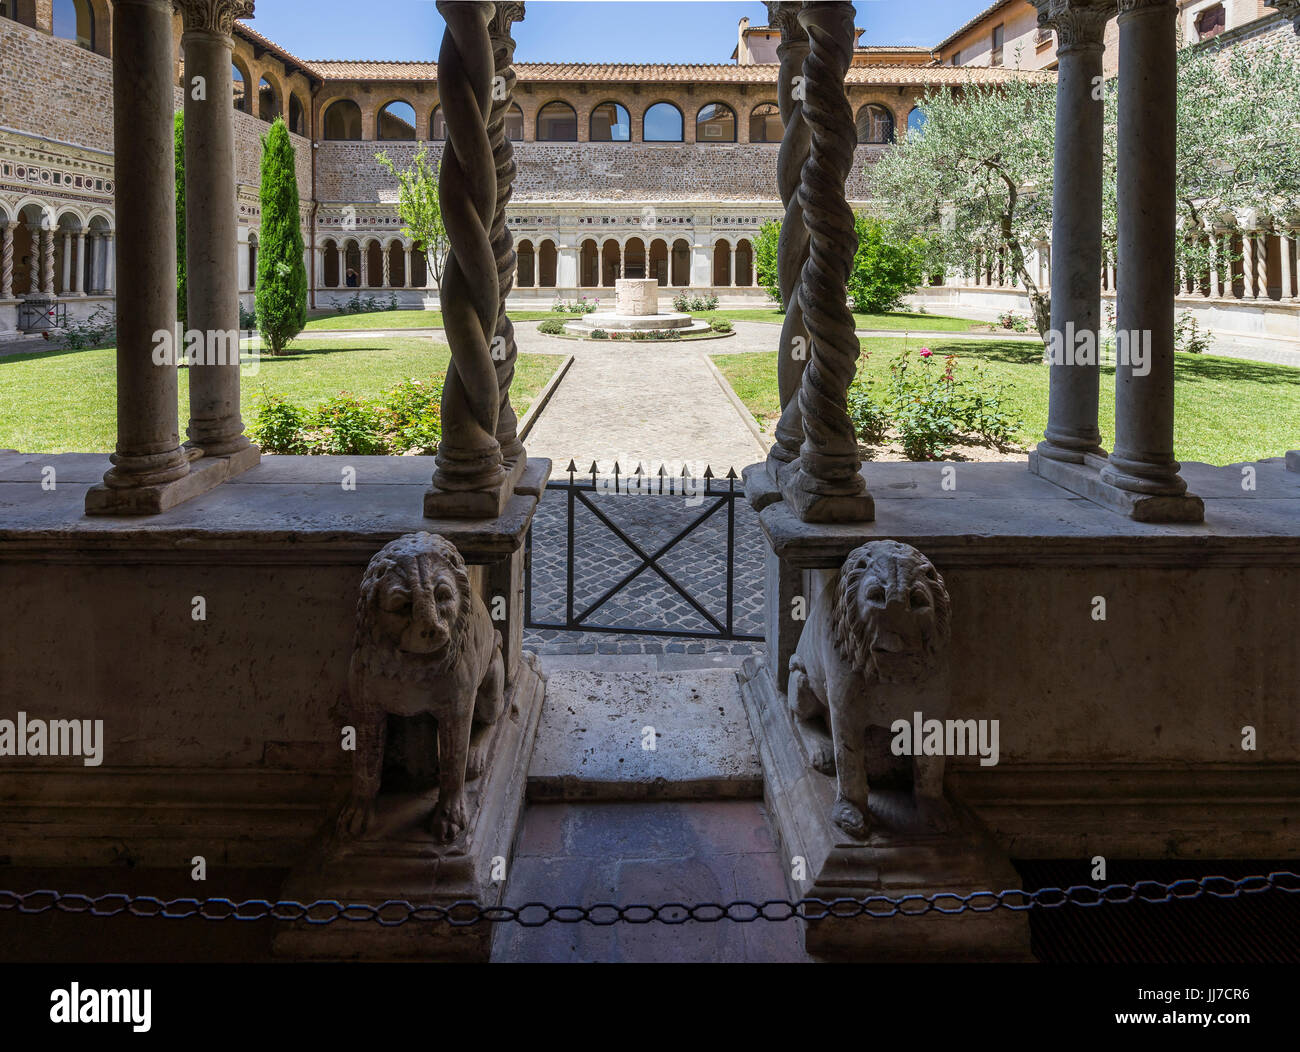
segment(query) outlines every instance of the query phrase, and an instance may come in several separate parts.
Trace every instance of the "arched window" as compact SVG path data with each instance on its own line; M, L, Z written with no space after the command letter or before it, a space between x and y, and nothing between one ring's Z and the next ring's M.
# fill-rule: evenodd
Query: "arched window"
M599 250L595 241L591 239L583 240L580 251L580 268L579 283L581 287L596 287L599 283Z
M520 241L516 247L516 285L520 288L532 288L536 283L536 258L533 243L526 239Z
M258 89L258 117L264 121L271 122L280 114L279 101L274 87L266 77L262 77L259 82Z
M350 99L342 99L334 102L326 109L324 117L324 136L325 140L358 141L362 138L362 120L360 107Z
M859 110L856 123L858 143L881 144L893 143L895 139L893 115L884 106L870 103Z
M547 240L540 243L538 255L538 286L545 288L555 288L557 284L557 250L554 242Z
M1198 13L1195 20L1195 27L1198 41L1203 41L1219 35L1226 30L1226 14L1223 4L1216 4Z
M247 249L248 263L248 290L255 291L257 287L258 271L258 252L259 246L257 233L250 233Z
M690 245L686 240L680 238L674 241L671 252L671 284L676 287L687 287L690 283Z
M553 141L570 142L577 141L577 115L573 107L565 102L556 100L548 103L538 111L536 140L541 141Z
M907 125L909 135L920 135L923 131L926 118L925 110L918 106L913 108L909 113Z
M250 112L250 104L248 78L237 63L232 62L233 104L235 109L244 112Z
M724 240L720 240L714 245L713 262L713 285L717 287L726 287L732 285L731 274L732 261L731 246Z
M754 108L750 116L750 141L758 143L778 143L782 141L784 131L778 105L771 103L763 103Z
M631 134L630 114L627 109L618 103L612 101L603 103L594 108L591 113L589 137L592 142L630 142Z
M431 115L430 122L430 137L431 141L446 141L447 135L445 118L440 106L436 107Z
M56 37L74 42L81 47L93 51L95 46L94 20L89 0L54 0L53 9L52 34Z
M508 141L519 142L524 140L524 116L522 110L517 103L513 103L505 118L505 131Z
M660 102L649 107L645 112L643 120L643 142L683 142L683 118L681 112L672 103Z
M305 109L297 94L291 94L289 100L289 131L302 136L306 136L308 132L306 119Z
M399 100L388 103L379 112L377 123L377 138L386 141L413 141L417 138L416 129L416 117L414 108L407 102Z
M334 240L327 240L324 245L323 260L323 285L327 288L340 288L340 254Z
M715 102L706 105L698 112L696 120L696 142L720 142L735 143L737 136L736 114L729 105Z

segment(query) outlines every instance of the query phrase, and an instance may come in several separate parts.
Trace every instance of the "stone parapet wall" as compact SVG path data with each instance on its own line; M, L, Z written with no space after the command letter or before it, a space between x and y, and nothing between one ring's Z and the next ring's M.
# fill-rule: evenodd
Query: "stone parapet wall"
M518 173L513 199L516 203L589 201L594 202L776 202L780 199L776 181L778 146L766 144L701 145L677 143L668 144L530 143L514 143ZM441 160L445 143L323 142L318 149L317 192L320 202L344 204L397 203L396 181L374 160L376 152L384 151L400 167L407 167L422 145L427 146L432 160ZM883 147L860 145L847 189L849 200L858 201L867 199L866 167L881 154Z

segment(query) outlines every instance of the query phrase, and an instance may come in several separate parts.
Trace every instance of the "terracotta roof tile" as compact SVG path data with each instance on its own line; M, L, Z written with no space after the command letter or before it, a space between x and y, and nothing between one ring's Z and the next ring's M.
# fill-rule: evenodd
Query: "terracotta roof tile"
M609 64L587 63L516 63L515 70L520 81L539 83L567 82L590 83L724 83L775 84L780 67L775 64ZM869 85L993 84L1045 76L1006 68L899 65L880 64L850 68L846 79L848 84ZM327 80L390 81L437 81L437 62L313 60L309 66Z
M242 21L237 21L234 28L249 40L274 53L282 60L299 67L311 76L322 79L321 74L308 62L299 58L279 45L262 35Z

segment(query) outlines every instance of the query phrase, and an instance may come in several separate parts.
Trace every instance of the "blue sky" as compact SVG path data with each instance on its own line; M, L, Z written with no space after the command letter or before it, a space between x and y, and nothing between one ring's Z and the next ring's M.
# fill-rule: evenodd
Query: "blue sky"
M717 0L710 2L663 2L556 0L528 0L526 20L514 28L518 61L691 62L726 62L735 46L738 20L747 15L754 24L765 24L767 17L764 3ZM443 26L433 0L258 0L252 27L303 59L435 60ZM857 25L865 30L863 43L933 46L986 6L990 0L857 0Z

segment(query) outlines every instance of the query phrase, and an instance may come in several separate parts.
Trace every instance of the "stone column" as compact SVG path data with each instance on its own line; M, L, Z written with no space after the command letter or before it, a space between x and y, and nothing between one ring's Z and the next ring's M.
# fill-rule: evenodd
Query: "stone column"
M77 263L72 276L72 288L74 295L81 296L86 295L86 232L82 230L77 230Z
M809 359L798 391L804 431L798 470L783 492L802 521L823 523L866 522L874 519L874 505L861 474L856 435L847 411L847 393L856 371L860 350L853 315L847 303L847 283L857 246L853 215L845 196L846 180L854 164L857 130L845 90L845 77L852 60L855 38L852 2L808 2L801 8L797 19L809 36L809 54L803 65L804 113L811 135L809 158L802 171L798 197L810 235L809 255L797 292L809 334Z
M63 235L63 243L61 283L61 295L65 296L69 294L71 286L71 246L72 234L66 230Z
M28 296L34 296L39 294L40 284L40 230L33 230L28 223L30 237L29 242L28 271Z
M115 268L116 256L114 235L111 231L104 236L104 291L112 295L115 291Z
M1168 177L1176 163L1177 49L1175 0L1119 0L1120 59L1118 153L1119 258L1125 261L1118 278L1117 328L1121 333L1116 366L1116 434L1114 448L1099 477L1130 515L1148 521L1202 521L1204 513L1202 501L1189 495L1173 451L1174 411L1174 370L1175 190Z
M1255 236L1255 269L1255 299L1268 299L1268 268L1267 264L1268 256L1268 233L1264 231L1258 231Z
M6 222L2 228L0 250L0 300L13 300L13 268L14 258L13 233L14 223Z
M403 287L408 288L414 288L413 273L413 245L404 245L403 251L404 261L404 280Z
M187 82L201 76L207 84L203 99L190 90L184 91L186 232L188 323L191 330L205 334L205 345L223 352L189 368L189 445L207 457L227 457L250 448L240 410L238 247L234 139L232 107L225 104L232 91L233 26L235 19L252 15L252 0L180 0ZM256 463L259 453L252 451L251 462Z
M1241 238L1242 242L1243 298L1248 299L1257 299L1256 280L1256 268L1254 260L1255 250L1255 239L1252 231L1243 231Z
M1096 99L1094 86L1103 73L1105 27L1116 12L1116 0L1038 0L1039 24L1056 30L1058 70L1052 243L1059 251L1059 264L1053 270L1051 294L1052 363L1050 367L1048 422L1038 452L1049 459L1081 463L1085 454L1101 454L1099 422L1100 356L1076 362L1070 332L1091 334L1100 346L1101 312L1098 276L1102 266L1102 220L1104 101Z
M369 254L368 250L369 246L368 242L360 243L359 252L360 273L358 279L358 290L369 288Z
M512 23L524 19L524 4L515 2L497 2L489 30L492 43L495 81L504 90L494 91L487 129L491 146L496 179L496 195L490 237L497 268L498 299L496 323L493 331L492 358L496 376L498 396L496 439L513 478L525 467L526 452L517 434L518 418L509 396L516 371L517 349L514 327L507 313L507 300L514 287L517 261L513 238L507 223L506 210L512 196L516 173L513 146L505 132L506 117L513 104L516 76L513 66L515 42L511 34ZM538 259L535 248L534 279Z
M46 228L41 231L41 292L48 296L54 295L55 263L54 257L55 251L54 232L52 228Z
M382 275L383 287L387 289L392 289L390 245L381 245L382 261Z
M557 288L568 288L577 287L579 282L579 249L574 246L564 244L557 241L557 265L556 282Z
M1295 298L1293 282L1293 270L1291 257L1292 245L1292 239L1284 227L1279 229L1279 246L1281 270L1281 299L1285 302Z
M425 499L425 516L456 518L495 518L503 512L510 488L497 435L500 389L492 351L499 315L500 277L491 234L498 196L498 179L489 128L496 74L493 43L489 28L497 5L479 0L439 0L438 8L447 23L439 54L439 96L447 127L447 141L442 160L439 196L450 245L443 281L442 311L451 355L442 401L443 429L432 487Z
M778 282L785 309L778 354L778 387L782 412L775 430L775 442L768 456L773 473L798 460L804 435L798 394L807 360L808 335L798 297L798 284L809 252L809 237L798 195L801 173L810 149L810 132L803 115L803 94L796 90L809 49L807 33L798 23L799 2L769 2L769 25L780 28L778 98L784 129L778 159L777 183L785 211L778 247Z
M116 202L117 219L123 232L123 296L132 309L119 312L117 323L117 444L103 483L86 493L86 514L135 514L160 511L183 498L175 487L190 474L190 462L179 441L177 421L178 378L175 363L154 364L155 332L176 332L176 240L167 233L175 227L174 153L174 65L171 0L116 0L113 10L114 165L119 191Z
M1222 290L1220 276L1220 239L1218 233L1212 229L1209 233L1209 263L1210 297L1216 299L1221 298Z

